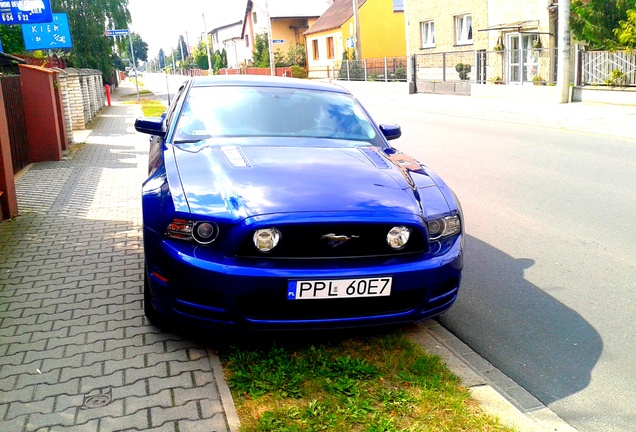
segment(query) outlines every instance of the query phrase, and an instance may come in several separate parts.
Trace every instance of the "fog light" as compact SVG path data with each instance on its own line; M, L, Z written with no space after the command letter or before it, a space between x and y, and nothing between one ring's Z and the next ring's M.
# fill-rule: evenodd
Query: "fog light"
M218 235L219 230L217 225L213 223L205 222L196 222L194 225L193 236L196 241L202 244L210 244L215 240Z
M281 236L281 232L275 228L270 228L266 229L262 229L258 230L254 233L253 238L254 244L259 251L264 252L268 252L275 248L279 242Z
M386 239L387 243L392 249L397 250L401 249L405 247L410 237L411 229L405 226L396 226L391 229L388 234Z

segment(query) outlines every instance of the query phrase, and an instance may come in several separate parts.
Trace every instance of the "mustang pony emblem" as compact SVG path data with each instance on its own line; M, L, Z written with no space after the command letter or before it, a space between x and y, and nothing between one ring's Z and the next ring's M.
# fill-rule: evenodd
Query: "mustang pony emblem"
M326 239L330 247L335 248L339 246L352 239L360 238L356 235L347 236L345 235L337 235L333 233L330 233L322 236L321 240Z

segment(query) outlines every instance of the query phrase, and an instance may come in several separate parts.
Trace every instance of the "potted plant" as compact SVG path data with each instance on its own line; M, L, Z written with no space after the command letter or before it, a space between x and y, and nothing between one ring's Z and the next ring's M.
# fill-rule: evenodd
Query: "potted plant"
M499 36L497 40L496 44L493 49L496 52L503 52L505 47L504 46L503 41L501 36Z
M544 78L539 75L537 75L532 78L532 81L534 85L546 85L546 82Z

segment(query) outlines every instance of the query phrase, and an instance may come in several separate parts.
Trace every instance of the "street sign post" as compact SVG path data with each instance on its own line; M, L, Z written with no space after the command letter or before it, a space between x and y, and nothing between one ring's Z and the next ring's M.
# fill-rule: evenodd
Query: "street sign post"
M119 36L128 36L130 45L131 56L133 68L135 72L135 78L137 97L137 101L141 100L140 99L139 90L139 83L138 85L139 76L137 72L137 68L134 53L131 33L129 29L115 29L111 30L106 30L105 33L106 36L114 37Z
M49 23L53 21L53 17L50 0L0 0L0 24L6 25L23 24Z

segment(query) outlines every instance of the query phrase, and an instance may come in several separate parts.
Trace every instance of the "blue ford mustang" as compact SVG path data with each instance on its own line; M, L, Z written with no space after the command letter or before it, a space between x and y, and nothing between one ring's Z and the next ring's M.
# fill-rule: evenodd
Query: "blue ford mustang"
M215 328L245 330L272 329L322 329L402 323L429 318L449 309L457 297L462 272L463 222L458 198L434 172L387 143L402 134L396 125L377 125L354 97L339 86L296 79L235 76L231 77L196 77L183 84L163 118L139 118L134 125L139 132L150 134L149 176L142 189L145 278L144 295L146 316L157 325L176 323Z

